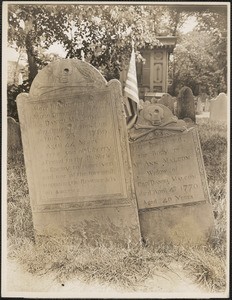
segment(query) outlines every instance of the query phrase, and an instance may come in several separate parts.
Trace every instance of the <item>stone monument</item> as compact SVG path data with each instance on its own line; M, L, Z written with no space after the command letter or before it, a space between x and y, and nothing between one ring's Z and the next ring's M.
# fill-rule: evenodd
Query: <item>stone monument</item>
M206 98L205 103L204 111L207 112L209 112L210 108L210 100L209 102L208 98Z
M164 242L172 242L176 243L183 242L192 243L196 244L205 242L213 227L213 216L199 139L196 127L188 128L183 120L178 120L167 107L160 104L151 104L145 106L140 112L136 123L129 133L131 143L130 146L134 178L136 193L137 197L141 230L141 234L146 241L155 243Z
M172 112L174 115L174 101L175 101L173 97L170 94L166 93L162 95L162 96L157 103L162 104L168 107Z
M16 151L20 151L22 150L22 146L21 137L20 127L19 123L15 121L16 120L11 117L7 117L7 145L8 157L12 157L14 156Z
M212 121L227 122L227 95L224 93L220 93L216 98L215 100L211 100L210 103L210 121Z
M64 59L49 64L37 74L33 82L29 94L23 93L17 97L17 104L21 128L24 153L33 217L34 227L38 234L59 234L69 228L87 226L86 229L93 237L98 233L105 235L109 232L113 239L128 238L140 240L140 231L137 206L133 184L130 155L126 125L123 110L123 100L120 81L116 80L106 81L97 69L85 62L78 60Z
M199 116L200 115L203 113L203 106L201 100L200 96L199 98L198 96L197 103L196 112Z
M185 86L186 87L181 88L178 95L177 100L177 116L179 119L190 118L194 123L196 122L195 109L194 99L192 91L190 88Z

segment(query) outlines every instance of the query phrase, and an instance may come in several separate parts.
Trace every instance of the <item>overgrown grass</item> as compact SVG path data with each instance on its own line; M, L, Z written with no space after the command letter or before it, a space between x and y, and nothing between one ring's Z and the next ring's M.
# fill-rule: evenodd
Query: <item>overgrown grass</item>
M221 249L218 251L225 259L226 247L226 242L227 215L227 202L226 195L227 173L227 130L226 125L218 123L214 124L203 119L198 123L198 129L202 150L204 162L208 183L210 196L214 214L215 220L215 231L211 237L210 242L214 249Z
M89 244L85 236L84 230L78 234L74 231L65 236L58 236L49 238L45 236L37 238L36 243L34 241L34 235L31 210L29 200L28 189L22 153L18 153L13 160L8 160L8 257L17 260L28 271L36 275L53 274L61 283L73 278L92 283L95 280L106 283L112 283L130 289L135 290L155 274L157 270L168 268L171 262L175 261L181 264L193 277L199 283L207 287L212 291L221 291L225 290L226 240L226 194L225 190L226 178L226 154L227 144L225 127L217 124L213 125L202 120L198 126L204 159L215 220L215 230L210 239L208 244L204 246L172 245L162 245L144 247L139 244L133 244L128 240L124 246L110 242L106 244L102 238L98 237L96 244Z

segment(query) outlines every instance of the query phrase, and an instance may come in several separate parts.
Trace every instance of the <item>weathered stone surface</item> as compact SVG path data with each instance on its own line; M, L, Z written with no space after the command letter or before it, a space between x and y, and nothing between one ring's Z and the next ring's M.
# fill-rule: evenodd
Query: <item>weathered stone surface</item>
M133 187L131 166L125 119L123 113L123 100L119 81L113 80L107 83L100 73L89 64L82 61L65 59L58 62L51 63L38 74L33 82L29 94L20 94L17 98L17 103L21 127L27 174L35 229L40 233L47 232L53 233L74 226L82 226L85 222L94 226L87 229L94 234L94 229L101 228L102 234L115 228L113 238L131 235L134 239L139 240L140 234L137 206Z
M160 208L143 211L139 210L139 215L142 234L147 242L157 243L164 242L177 244L180 243L201 244L206 243L207 238L212 231L213 225L212 209L210 204L205 202L204 203L198 202L187 205L178 205L171 207L160 207Z
M196 122L195 109L194 99L192 91L189 87L182 87L177 98L177 115L179 119L190 118L191 118L193 122Z
M156 104L146 108L146 111L141 111L136 124L131 132L131 142L130 146L135 186L138 204L142 236L146 240L154 242L166 241L167 242L178 242L182 239L188 242L199 243L204 242L213 226L213 217L201 151L198 135L196 128L187 129L182 120L177 120L173 123L175 119L170 110L165 112L161 122L157 121L161 113ZM149 114L157 108L157 114Z
M211 111L210 110L210 102L207 98L205 101L204 111L207 112Z
M227 122L227 95L224 93L220 93L216 98L215 100L211 100L210 103L210 121L216 121L223 122Z
M158 101L159 104L162 104L166 106L170 109L173 114L174 112L174 103L175 99L169 94L167 93L163 95Z
M157 103L158 103L159 99L160 98L153 97L150 102L154 104Z
M137 122L129 132L129 137L131 141L142 140L147 140L159 136L173 135L177 132L181 132L186 130L186 123L182 120L178 120L167 107L161 104L151 104L145 102L142 110L139 111Z
M7 121L7 144L8 156L12 157L15 155L15 151L21 151L22 149L21 134L20 127L19 123L15 121L16 120L8 116Z
M199 116L200 115L203 113L203 105L201 101L201 99L202 98L198 97L197 102L196 112Z

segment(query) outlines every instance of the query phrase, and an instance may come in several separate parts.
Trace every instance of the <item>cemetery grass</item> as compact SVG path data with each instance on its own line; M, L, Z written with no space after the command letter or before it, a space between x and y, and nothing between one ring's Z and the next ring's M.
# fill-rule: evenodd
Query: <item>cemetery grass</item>
M115 244L110 241L110 234L103 233L96 236L95 240L89 241L84 227L80 231L75 228L66 236L49 238L45 236L38 237L36 243L34 235L27 183L22 153L16 153L14 160L8 158L7 177L7 214L8 258L17 261L26 270L33 274L40 275L53 274L60 283L74 278L89 283L96 281L111 284L134 291L140 287L155 274L157 270L168 270L171 263L178 262L187 271L195 282L206 287L213 292L221 292L225 290L226 282L226 242L227 214L226 193L227 161L226 156L227 146L226 127L218 124L210 124L201 119L198 127L213 209L215 221L215 230L211 235L207 244L203 246L193 246L186 244L163 244L146 246L139 244L132 244L129 239L123 244Z

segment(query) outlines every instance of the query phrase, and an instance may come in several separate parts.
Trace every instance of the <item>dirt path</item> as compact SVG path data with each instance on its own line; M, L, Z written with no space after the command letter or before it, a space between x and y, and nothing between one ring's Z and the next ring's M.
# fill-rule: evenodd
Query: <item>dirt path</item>
M195 284L181 267L179 264L172 264L167 271L167 269L157 271L152 279L147 280L143 285L137 287L136 291L123 290L115 286L111 285L94 283L95 284L86 284L77 279L68 281L62 284L56 281L52 275L48 275L39 277L23 270L21 266L12 261L9 261L6 269L6 282L4 288L5 293L9 296L44 297L44 296L49 297L63 298L68 297L83 298L93 297L116 298L121 297L132 298L154 298L160 295L160 297L171 297L175 294L175 298L180 297L192 298L196 296L203 298L205 297L209 297L209 291Z

